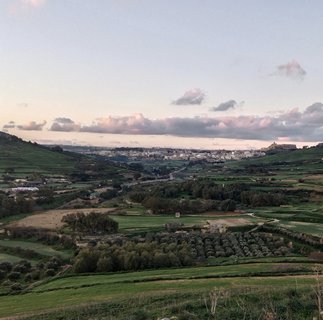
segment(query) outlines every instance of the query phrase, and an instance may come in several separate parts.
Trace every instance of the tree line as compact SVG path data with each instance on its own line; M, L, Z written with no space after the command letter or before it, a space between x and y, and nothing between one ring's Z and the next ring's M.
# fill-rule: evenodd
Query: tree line
M141 204L155 213L164 214L176 211L186 214L206 212L210 210L227 211L234 211L237 206L249 207L276 206L286 203L284 195L278 192L264 192L255 190L251 190L249 185L243 184L216 184L213 180L202 178L195 180L191 180L180 183L174 183L156 187L149 190L138 189L129 193L128 195L131 201Z

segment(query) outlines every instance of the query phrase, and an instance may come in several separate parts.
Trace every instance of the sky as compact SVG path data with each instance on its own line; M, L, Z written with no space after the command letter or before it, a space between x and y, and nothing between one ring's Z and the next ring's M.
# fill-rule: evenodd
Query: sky
M299 146L316 144L323 141L323 2L319 0L153 0L0 0L0 130L40 143L108 146L109 147L125 146L245 149L265 147L274 141L280 143L295 143Z

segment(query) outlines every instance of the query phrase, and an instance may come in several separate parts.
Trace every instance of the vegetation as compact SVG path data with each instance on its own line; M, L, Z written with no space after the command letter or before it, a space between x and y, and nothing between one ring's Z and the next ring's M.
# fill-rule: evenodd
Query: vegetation
M166 317L178 320L199 319L311 319L318 314L317 304L323 296L321 291L323 218L323 175L322 166L323 148L310 148L253 159L220 163L173 161L135 161L131 163L114 162L98 155L86 156L65 152L59 147L49 148L26 142L10 135L0 134L0 145L4 151L0 157L0 317L19 316L31 319L110 319L155 320ZM19 193L15 187L27 188Z
M74 232L79 232L85 234L90 234L92 235L106 233L116 233L118 230L118 223L109 217L109 213L105 213L105 214L92 211L88 214L81 212L70 214L63 217L62 221L68 225L72 230Z

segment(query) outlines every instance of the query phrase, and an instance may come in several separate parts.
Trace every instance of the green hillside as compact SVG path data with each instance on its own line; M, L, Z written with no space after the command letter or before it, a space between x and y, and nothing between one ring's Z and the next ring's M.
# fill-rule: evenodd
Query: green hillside
M1 175L9 171L15 175L27 175L31 173L52 173L63 174L68 172L73 169L76 159L74 156L59 152L50 150L50 149L31 142L26 142L14 136L1 132L0 133L0 175Z
M313 168L322 169L323 157L323 147L313 147L305 149L300 149L293 151L280 152L276 154L271 155L267 155L263 157L255 158L227 163L228 166L233 168L234 167L259 166L263 165L270 166L289 166L289 167L306 165L308 170L309 169Z

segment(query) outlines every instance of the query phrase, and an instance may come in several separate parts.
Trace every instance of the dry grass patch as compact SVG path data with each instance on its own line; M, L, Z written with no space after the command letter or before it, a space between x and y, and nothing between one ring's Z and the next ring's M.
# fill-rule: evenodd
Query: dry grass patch
M61 228L64 224L62 221L63 216L73 213L82 212L86 214L95 211L95 212L104 213L111 212L115 211L115 208L84 208L80 209L62 209L50 210L46 211L26 217L9 225L9 227L30 227L44 229L48 229L55 230Z

